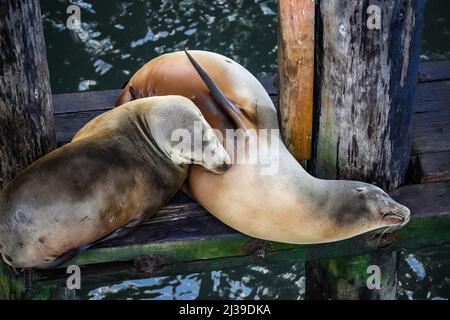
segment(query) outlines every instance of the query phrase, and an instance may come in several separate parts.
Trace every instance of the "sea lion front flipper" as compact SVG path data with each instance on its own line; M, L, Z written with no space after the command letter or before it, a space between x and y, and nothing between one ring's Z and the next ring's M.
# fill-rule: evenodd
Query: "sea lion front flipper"
M92 246L109 241L115 239L122 238L128 235L134 231L145 219L143 218L141 219L136 219L131 221L122 227L116 230L107 236L91 244L91 246Z
M49 269L53 269L67 262L79 254L85 251L91 247L95 245L109 241L115 239L124 237L128 235L133 232L144 219L138 220L133 220L124 226L116 230L107 236L99 240L94 242L75 249L72 249L51 261L42 265L37 266L36 268L44 270Z
M53 260L41 265L37 266L36 265L36 269L46 270L50 269L54 269L65 263L69 261L82 252L88 249L91 245L89 244L75 249L72 249L68 251L60 256L57 257Z

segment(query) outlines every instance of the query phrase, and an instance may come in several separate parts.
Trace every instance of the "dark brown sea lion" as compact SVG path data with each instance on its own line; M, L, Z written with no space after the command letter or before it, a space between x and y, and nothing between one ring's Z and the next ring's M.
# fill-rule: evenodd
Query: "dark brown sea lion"
M172 94L182 95L192 100L200 109L211 126L224 132L228 128L251 128L256 129L248 135L247 139L226 150L237 155L236 162L225 174L218 176L208 173L196 166L191 166L188 179L189 192L212 214L230 226L244 233L258 238L290 243L320 243L340 240L380 228L397 228L404 225L409 219L410 213L407 208L397 203L378 187L363 182L349 181L321 180L310 175L300 166L281 141L279 136L269 129L278 129L277 114L269 96L261 85L250 73L237 63L222 55L203 51L189 51L195 66L204 70L201 78L184 51L163 55L149 62L133 76L118 98L117 105L139 97ZM249 163L244 160L248 147L257 144L259 161L255 163ZM264 173L267 163L275 164L273 171Z
M197 108L190 100L180 96L167 96L141 99L126 104L101 115L90 122L78 132L72 142L52 152L33 163L8 184L0 193L0 252L6 263L17 268L33 267L44 268L53 267L93 242L122 235L147 217L153 214L176 193L187 176L188 164L195 162L218 174L228 168L229 157L212 130ZM200 149L180 149L172 137L174 130L184 130L195 138L207 137L202 141ZM207 160L202 153L207 149L213 152ZM195 125L200 126L201 132L196 131Z

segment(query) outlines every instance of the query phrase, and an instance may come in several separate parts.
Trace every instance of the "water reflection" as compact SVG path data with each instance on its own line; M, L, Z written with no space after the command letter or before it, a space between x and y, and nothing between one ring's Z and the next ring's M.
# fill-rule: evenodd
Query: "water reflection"
M222 0L142 1L92 1L42 0L41 5L44 17L44 28L47 44L47 51L53 92L57 93L91 89L95 90L119 88L139 67L152 58L164 53L191 48L215 51L229 56L238 61L255 74L274 73L276 68L276 1L272 0L245 1L241 0L227 1ZM81 7L81 27L70 31L65 26L67 18L66 7L72 3ZM94 81L87 87L82 83L87 80Z
M275 265L258 264L234 269L172 276L152 277L145 279L129 280L117 283L110 283L97 287L90 287L89 284L84 285L78 298L83 299L128 299L181 300L204 299L256 300L271 299L305 299L305 276L303 263L289 264L281 261ZM434 300L449 299L450 295L450 246L445 246L438 249L419 250L412 252L406 251L402 252L399 268L399 278L397 290L397 299L430 299Z
M129 280L118 283L111 283L95 288L90 288L88 283L83 289L79 298L84 299L144 299L167 300L178 299L182 300L203 299L222 299L241 300L250 299L254 300L269 299L303 299L305 291L305 281L303 263L286 265L282 263L278 265L253 265L231 270L221 270L183 275L159 277L152 277L147 279Z
M450 246L444 246L438 248L414 251L416 252L404 252L402 262L399 271L399 278L398 295L399 299L429 299L438 300L450 298Z

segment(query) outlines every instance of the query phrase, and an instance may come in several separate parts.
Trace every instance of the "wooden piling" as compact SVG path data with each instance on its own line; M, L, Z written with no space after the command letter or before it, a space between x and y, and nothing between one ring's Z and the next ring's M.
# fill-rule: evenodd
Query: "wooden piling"
M314 71L314 30L315 8L314 0L278 0L278 6L279 36L278 43L279 115L281 132L285 144L298 161L308 160L311 156L312 128Z
M316 61L317 95L315 118L315 155L313 161L313 174L323 178L360 180L375 183L389 192L397 188L405 181L411 151L411 139L410 135L413 95L416 87L425 0L398 0L378 1L358 0L354 1L318 1Z
M0 3L1 18L0 23L0 124L0 188L4 185L18 173L33 161L52 150L56 145L50 85L40 8L38 0L23 1L5 0Z
M28 165L38 158L52 150L56 145L50 85L40 8L38 0L5 0L0 2L0 146L0 188L3 186ZM24 297L24 287L22 281L14 278L0 259L0 299L19 298Z
M413 97L417 79L420 47L423 22L424 0L402 0L376 1L358 0L350 2L318 0L316 27L316 96L313 174L321 178L360 180L376 184L388 191L396 189L405 181L411 153L411 139L410 134ZM320 299L395 299L397 263L396 255L373 254L348 258L313 260L308 262L306 268L307 298ZM369 277L366 271L372 265L379 267L384 281L381 289L369 289L365 280Z

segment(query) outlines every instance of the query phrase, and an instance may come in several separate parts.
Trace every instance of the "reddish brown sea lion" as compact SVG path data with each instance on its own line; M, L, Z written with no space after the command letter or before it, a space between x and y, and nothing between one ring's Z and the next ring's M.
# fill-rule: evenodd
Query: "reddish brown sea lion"
M253 144L258 145L260 158L278 164L272 174L262 174L265 168L263 162L234 164L224 175L217 176L191 165L188 179L189 191L208 211L228 225L244 233L258 238L290 243L317 243L341 240L379 228L396 228L405 224L409 219L409 210L396 202L378 187L363 182L323 180L311 176L302 168L288 151L277 135L262 129L278 129L276 111L268 95L256 79L239 64L222 55L203 51L188 51L203 71L203 81L184 52L179 52L163 55L149 62L133 76L118 98L117 105L138 97L171 94L179 94L191 99L200 109L211 126L225 132L225 128L256 128L256 133L249 134L249 139L237 144L229 153L236 152L239 158ZM229 102L216 95L219 90L219 95L227 97ZM204 74L209 75L211 82ZM236 122L236 116L241 118Z

